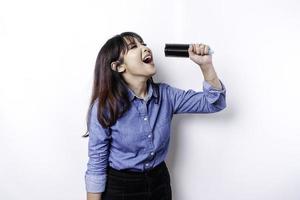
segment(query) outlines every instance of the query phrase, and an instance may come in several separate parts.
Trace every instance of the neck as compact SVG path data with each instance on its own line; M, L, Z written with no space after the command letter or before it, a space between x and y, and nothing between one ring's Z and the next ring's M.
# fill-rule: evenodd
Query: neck
M128 87L133 91L135 95L142 99L146 98L147 94L147 80L133 80L128 83Z

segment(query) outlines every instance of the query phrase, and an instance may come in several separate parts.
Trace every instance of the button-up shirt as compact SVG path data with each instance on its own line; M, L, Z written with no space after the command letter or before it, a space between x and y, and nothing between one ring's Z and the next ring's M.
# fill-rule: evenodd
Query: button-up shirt
M145 99L138 98L131 89L127 87L129 99L131 103L131 108L118 119L115 124L107 128L103 128L97 119L98 98L91 107L89 129L88 154L89 158L85 174L86 192L103 192L105 188L107 176L107 166L120 170L138 171L143 172L152 169L163 161L167 155L170 138L170 127L173 114L188 113L212 113L220 111L226 107L226 89L220 80L222 86L221 90L215 89L207 81L203 81L203 91L185 90L174 87L166 83L158 83L158 88L154 87L149 79L147 82L147 95Z

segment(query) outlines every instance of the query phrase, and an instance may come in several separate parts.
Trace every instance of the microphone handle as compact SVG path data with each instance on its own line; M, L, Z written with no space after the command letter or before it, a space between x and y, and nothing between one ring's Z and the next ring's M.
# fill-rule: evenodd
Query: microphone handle
M188 51L189 45L190 44L174 44L168 43L170 44L165 44L165 50L164 48L165 56L168 57L189 57ZM208 55L212 55L214 52L213 50L209 49Z

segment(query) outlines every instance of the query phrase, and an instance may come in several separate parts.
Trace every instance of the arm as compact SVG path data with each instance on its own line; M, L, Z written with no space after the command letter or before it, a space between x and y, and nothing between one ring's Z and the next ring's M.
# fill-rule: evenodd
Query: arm
M212 113L217 112L223 110L226 106L226 89L222 82L220 81L222 87L220 91L216 89L207 81L203 81L203 91L195 91L191 89L186 91L169 85L164 82L166 93L167 93L167 97L172 107L173 114L188 113Z
M173 114L184 113L211 113L220 111L226 107L226 90L223 84L218 78L213 66L212 61L212 56L208 55L208 46L195 44L191 44L189 48L189 56L191 60L195 62L199 66L202 71L205 80L203 83L203 92L201 91L197 92L193 90L189 90L185 91L181 89L173 87L167 84L166 85L166 90L168 98L173 110Z
M209 55L209 47L208 45L200 44L191 44L188 50L190 59L196 63L201 69L205 80L215 88L221 90L222 88L212 63L212 55Z
M98 103L96 102L92 107L89 123L89 133L88 152L89 160L87 164L87 169L85 175L85 179L87 195L88 200L101 200L101 193L105 190L106 180L107 175L106 171L108 164L109 148L111 136L108 128L103 128L101 124L98 122L97 115L97 109Z
M207 66L201 67L200 67L202 71L203 77L204 75L204 80L208 82L210 84L215 88L219 90L223 89L222 88L222 86L220 82L216 72L214 68L213 64L208 64Z

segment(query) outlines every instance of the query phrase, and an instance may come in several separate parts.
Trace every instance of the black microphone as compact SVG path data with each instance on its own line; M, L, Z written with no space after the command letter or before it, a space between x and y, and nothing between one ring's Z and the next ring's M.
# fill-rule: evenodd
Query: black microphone
M164 48L165 56L168 57L189 57L188 48L189 48L189 44L165 44L165 50ZM214 53L209 47L209 50L208 55L210 55Z

